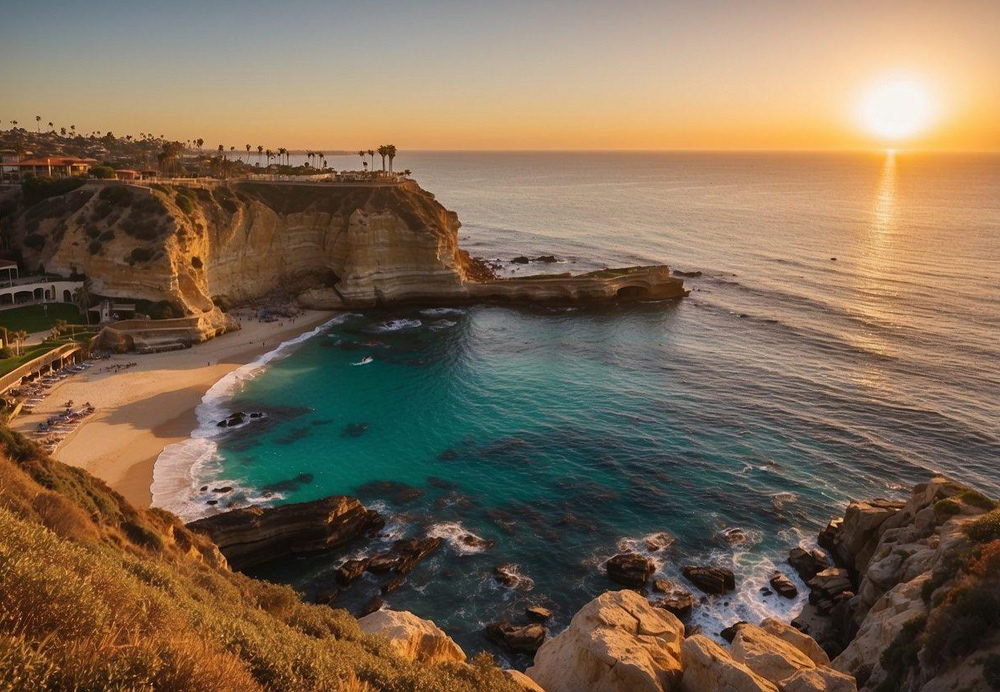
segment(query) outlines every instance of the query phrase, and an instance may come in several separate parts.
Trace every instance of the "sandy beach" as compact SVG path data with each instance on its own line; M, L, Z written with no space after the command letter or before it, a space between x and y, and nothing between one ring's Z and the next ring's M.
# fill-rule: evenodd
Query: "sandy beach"
M330 312L306 311L293 320L267 323L244 320L241 329L186 350L147 355L123 354L97 362L88 372L68 378L54 387L32 414L17 418L14 428L22 432L31 430L48 417L63 410L65 401L72 400L78 407L88 401L96 407L96 412L68 436L56 450L54 457L67 464L83 468L103 480L137 506L148 507L151 502L150 488L155 460L164 447L187 438L197 424L195 409L209 388L228 373L270 351L282 343L314 328L332 317Z

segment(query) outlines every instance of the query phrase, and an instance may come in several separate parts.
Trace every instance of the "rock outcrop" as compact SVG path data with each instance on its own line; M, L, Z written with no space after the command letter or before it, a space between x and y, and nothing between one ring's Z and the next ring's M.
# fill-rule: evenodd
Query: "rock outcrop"
M345 496L333 496L314 501L283 505L271 508L253 507L237 509L200 519L189 524L188 528L208 535L235 569L240 569L290 555L316 552L341 546L382 526L383 521L375 511L366 509L357 499Z
M645 598L630 590L606 592L583 607L573 618L568 629L543 644L536 654L534 664L526 674L547 692L659 692L676 689L681 677L681 644L684 634L684 626L675 616L661 609L652 607Z
M359 628L367 634L378 634L388 638L391 646L406 659L432 665L441 662L465 662L466 656L462 649L434 623L405 611L380 610L358 619Z

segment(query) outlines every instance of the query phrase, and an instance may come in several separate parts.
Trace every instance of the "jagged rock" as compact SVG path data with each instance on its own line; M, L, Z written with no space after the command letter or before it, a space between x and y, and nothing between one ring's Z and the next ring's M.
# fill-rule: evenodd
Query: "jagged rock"
M540 606L529 606L525 612L528 617L541 621L546 621L552 618L553 614L550 609Z
M823 570L806 583L811 589L809 597L809 602L817 606L820 611L824 613L829 612L838 601L854 596L848 570L841 568L833 567Z
M531 585L531 581L519 573L517 565L512 563L503 563L494 567L493 576L497 583L509 588L519 588Z
M333 496L310 502L289 504L271 508L251 507L236 509L192 522L187 526L193 530L208 534L236 570L290 555L317 552L341 546L382 526L384 522L375 511L366 509L357 499L344 496Z
M530 258L523 256L518 256L510 260L510 264L527 264L530 262Z
M536 257L533 261L543 263L555 263L559 261L555 256L551 255L545 255Z
M247 417L245 413L241 412L235 412L225 419L217 423L217 427L232 427L240 425L245 422Z
M697 278L702 276L702 272L698 270L692 271L673 270L673 275L688 278Z
M505 669L503 672L508 678L524 692L547 692L522 672L512 669Z
M655 578L653 581L653 590L661 593L666 593L672 591L674 587L673 583L667 579L659 578Z
M335 600L339 596L340 592L338 588L331 585L323 585L316 590L314 601L318 604L328 604Z
M788 561L804 581L807 581L829 566L829 562L821 550L815 550L807 551L801 548L797 547L790 550Z
M656 532L643 538L647 552L656 552L670 547L674 542L673 536L666 532Z
M686 565L681 569L684 576L702 591L708 594L721 594L735 589L735 575L731 570L723 568Z
M882 525L900 512L905 503L880 499L867 502L851 502L845 512L844 520L834 540L834 554L841 564L859 572L864 572L877 546Z
M854 678L829 668L818 668L802 669L783 682L782 687L783 692L858 692L857 684Z
M343 585L347 585L357 579L366 571L370 559L351 559L344 562L336 571L336 578L339 583Z
M740 626L732 643L731 655L734 660L746 666L758 675L776 684L780 687L800 670L813 668L817 665L796 647L758 627L750 624Z
M381 610L386 604L385 600L378 595L375 595L366 602L359 613L358 617L362 618Z
M612 580L624 585L632 587L639 587L644 586L656 568L653 562L639 553L621 553L610 558L606 564L607 575Z
M416 565L420 561L440 546L442 539L437 537L428 537L423 539L402 539L395 541L391 549L385 553L369 558L366 564L366 570L376 574L384 574L390 571L395 571L402 575L408 574Z
M775 618L766 618L760 625L761 629L793 646L810 659L817 666L830 666L830 658L813 638L790 625Z
M783 597L791 599L798 595L798 590L794 583L784 574L776 570L770 578L769 582L777 594Z
M381 594L386 594L391 592L397 589L405 583L406 579L402 577L397 577L384 584L380 587Z
M539 624L515 625L509 622L500 622L487 625L484 633L490 641L503 646L512 652L534 653L542 644L546 635L545 627Z
M689 592L679 589L674 589L665 596L654 601L653 605L659 608L662 608L672 613L679 618L684 619L690 616L696 603L694 596Z
M755 673L747 667L737 662L720 646L703 635L695 635L684 640L681 648L684 664L684 669L680 687L681 692L780 692L775 685Z
M548 640L536 653L534 665L527 670L527 675L548 692L662 692L675 689L681 677L681 644L684 634L683 624L671 613L652 607L643 597L631 590L606 592L583 607L573 618L568 628L557 636Z
M462 649L433 622L422 619L407 611L380 610L359 618L358 623L361 630L367 634L374 634L386 636L395 650L406 659L432 665L441 662L465 662L466 656Z
M741 620L723 629L719 634L727 643L732 643L740 627L750 623Z

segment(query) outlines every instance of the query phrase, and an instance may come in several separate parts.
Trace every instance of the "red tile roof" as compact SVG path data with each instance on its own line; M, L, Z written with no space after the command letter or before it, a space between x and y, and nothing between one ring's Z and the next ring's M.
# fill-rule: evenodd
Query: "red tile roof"
M40 157L19 162L19 166L35 166L39 167L44 166L63 166L83 164L92 165L99 163L96 159L83 159L75 157Z

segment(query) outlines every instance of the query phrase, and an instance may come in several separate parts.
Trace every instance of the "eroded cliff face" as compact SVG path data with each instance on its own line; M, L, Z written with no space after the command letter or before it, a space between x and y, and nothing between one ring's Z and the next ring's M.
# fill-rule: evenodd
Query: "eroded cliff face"
M170 302L180 314L212 314L217 304L241 303L275 293L298 296L315 307L360 306L463 295L464 261L457 244L458 218L415 184L368 186L237 182L230 185L145 187L91 184L69 194L47 199L17 214L11 232L28 265L61 274L85 273L92 281L92 291L101 296Z

